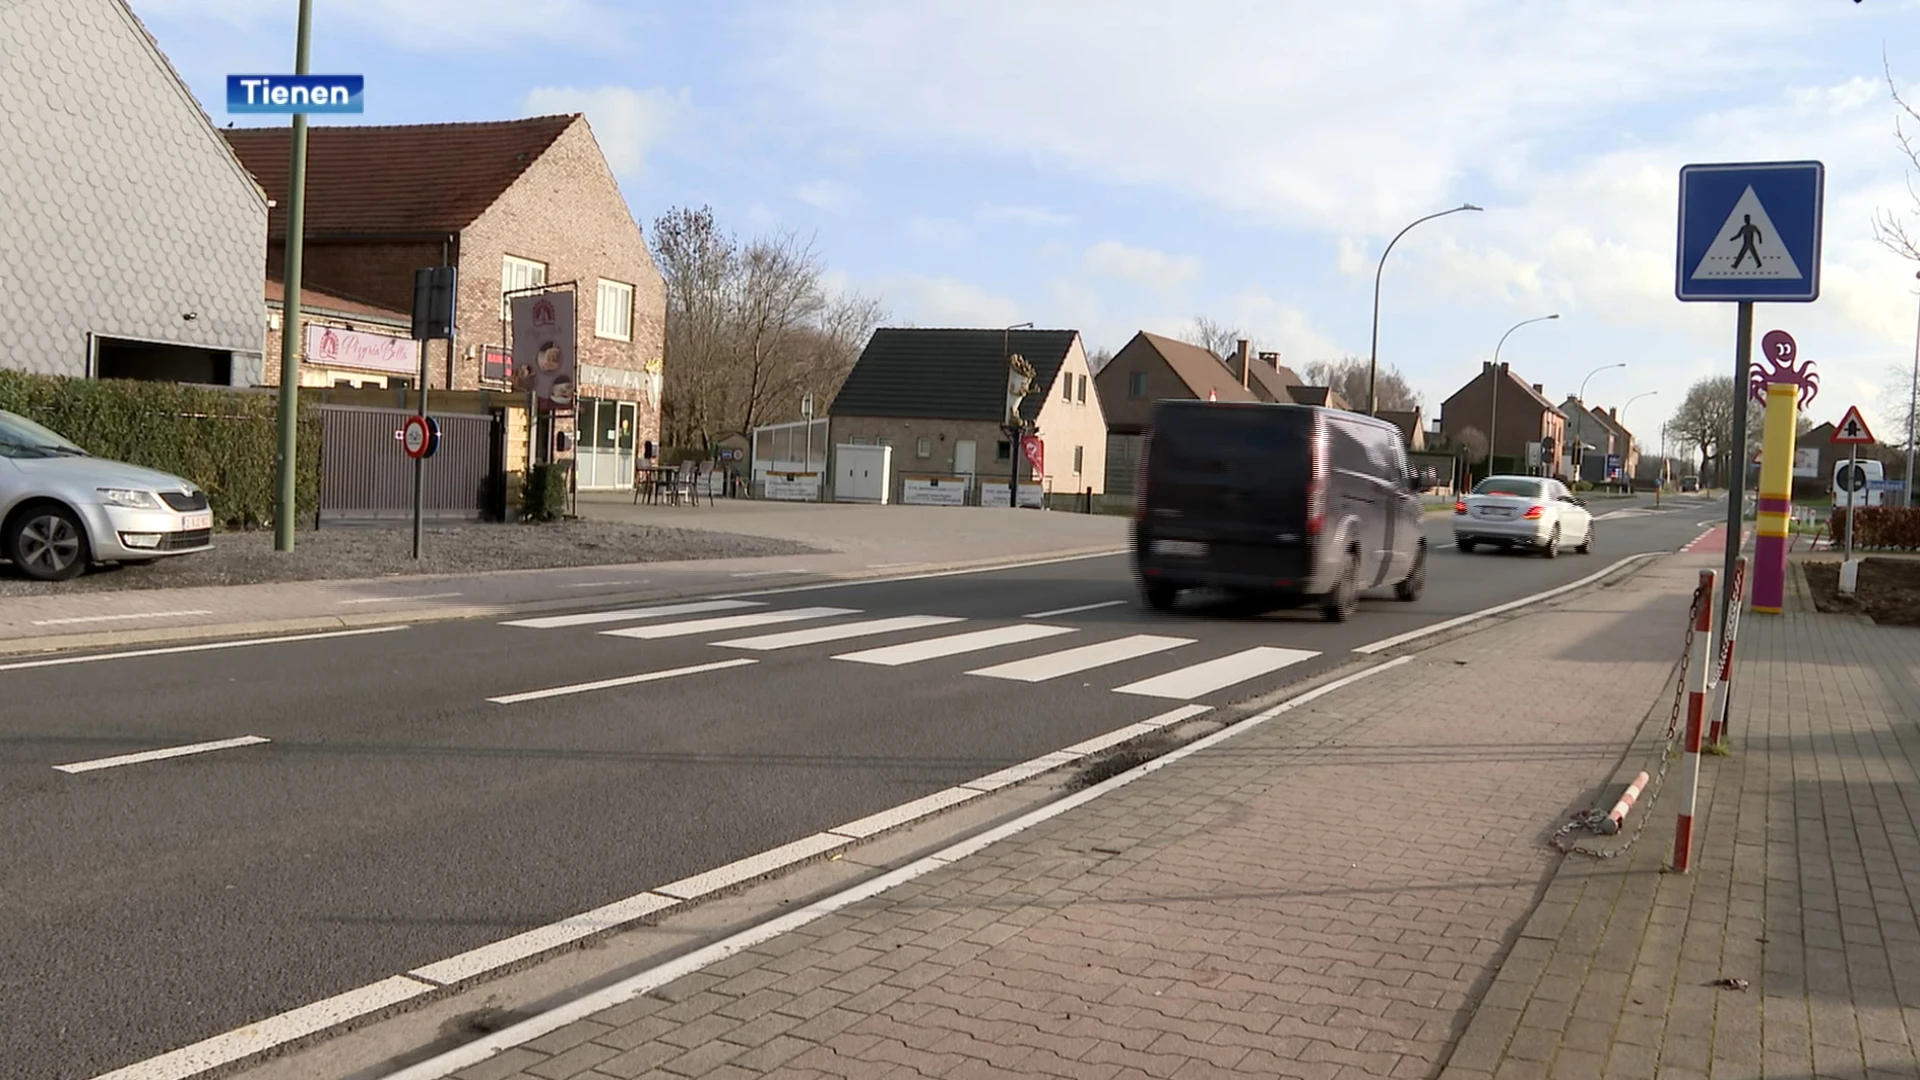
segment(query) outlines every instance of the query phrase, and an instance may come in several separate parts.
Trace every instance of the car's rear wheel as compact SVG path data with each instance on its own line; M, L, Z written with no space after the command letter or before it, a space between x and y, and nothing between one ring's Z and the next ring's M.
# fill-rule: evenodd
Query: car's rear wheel
M85 571L88 560L85 534L79 518L63 505L48 502L31 504L13 516L0 540L7 556L19 571L36 580L53 582L70 580Z
M1358 600L1360 567L1357 552L1349 555L1341 577L1327 598L1321 612L1326 621L1338 623L1347 621L1357 605Z
M1143 601L1147 607L1155 611L1168 612L1174 608L1178 595L1178 589L1174 586L1162 584L1143 585L1142 594Z
M1587 527L1585 535L1581 543L1576 549L1577 553L1583 555L1591 554L1594 546L1594 525L1590 522Z
M1551 531L1545 544L1541 549L1541 553L1544 558L1551 559L1558 557L1561 544L1561 532L1557 523Z
M1456 542L1459 552L1471 554L1476 549L1476 541L1466 538L1458 538Z
M1426 579L1426 570L1427 552L1426 545L1423 541L1417 548L1413 563L1407 577L1395 585L1395 596L1397 600L1405 602L1417 601L1423 593Z

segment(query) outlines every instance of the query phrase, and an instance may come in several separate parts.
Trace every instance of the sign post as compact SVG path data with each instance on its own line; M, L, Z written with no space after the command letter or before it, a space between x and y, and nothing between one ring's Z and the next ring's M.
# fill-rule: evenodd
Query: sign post
M1790 162L1702 164L1688 165L1680 169L1675 295L1682 302L1729 302L1737 304L1734 380L1735 394L1730 453L1722 457L1739 469L1728 488L1728 537L1721 580L1731 582L1743 543L1744 474L1747 395L1741 390L1750 386L1754 302L1809 303L1819 298L1825 166L1817 161ZM1766 591L1771 576L1777 589L1784 579L1784 561L1776 571L1770 559L1756 558L1755 597ZM1721 592L1722 615L1713 624L1724 628L1731 603L1731 589ZM1791 451L1776 453L1791 462Z
M437 425L427 415L428 377L428 341L446 340L449 358L453 355L456 272L454 266L438 266L415 270L411 336L419 342L419 375L417 412L403 430L406 450L414 464L412 559L421 559L423 543L424 468L426 459L437 449L438 435Z
M1847 508L1845 552L1840 579L1840 593L1851 596L1857 584L1858 567L1853 555L1856 513L1859 502L1868 487L1858 461L1859 445L1874 443L1874 438L1864 421L1857 406L1850 406L1832 435L1831 442L1836 445L1848 445L1851 451L1849 468L1847 472Z

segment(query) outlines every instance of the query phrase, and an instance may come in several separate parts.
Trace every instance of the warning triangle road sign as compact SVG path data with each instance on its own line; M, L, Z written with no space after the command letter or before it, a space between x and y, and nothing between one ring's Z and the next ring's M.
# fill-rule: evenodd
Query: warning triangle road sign
M1748 186L1730 212L1725 223L1692 272L1692 279L1751 280L1799 280L1803 276L1752 187Z
M1873 444L1875 440L1861 415L1857 406L1851 406L1835 429L1830 441L1837 445L1860 444Z

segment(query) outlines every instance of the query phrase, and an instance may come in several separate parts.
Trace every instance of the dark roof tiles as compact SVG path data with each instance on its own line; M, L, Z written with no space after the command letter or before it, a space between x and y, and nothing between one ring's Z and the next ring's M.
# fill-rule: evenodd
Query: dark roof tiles
M882 328L875 331L829 408L829 415L999 421L1004 417L1008 366L1005 353L1019 354L1035 369L1035 392L1024 400L1020 412L1028 421L1035 421L1078 334L1072 330L1039 330Z

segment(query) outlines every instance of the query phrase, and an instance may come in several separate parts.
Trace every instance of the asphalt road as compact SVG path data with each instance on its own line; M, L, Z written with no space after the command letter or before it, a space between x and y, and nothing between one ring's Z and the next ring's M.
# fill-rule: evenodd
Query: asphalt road
M763 595L731 608L536 626L464 621L353 636L36 667L0 666L0 953L0 1076L78 1080L778 845L1193 702L1227 706L1349 660L1354 647L1576 580L1631 552L1674 550L1699 535L1714 506L1673 500L1658 514L1642 503L1599 503L1598 552L1555 559L1454 551L1447 521L1433 522L1429 591L1418 603L1372 598L1347 625L1323 624L1314 612L1253 613L1205 604L1166 616L1141 610L1123 557ZM250 734L271 742L70 775L54 766ZM1020 626L1038 637L930 659L892 647ZM531 699L517 695L743 659L752 663ZM899 620L838 641L748 640L884 619ZM1033 666L969 673L1027 659Z

